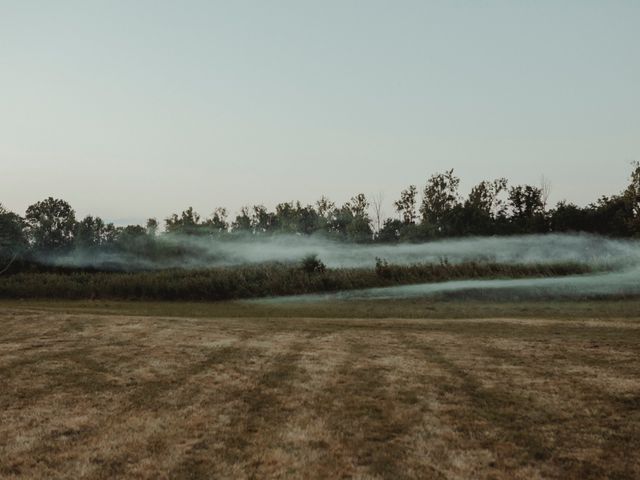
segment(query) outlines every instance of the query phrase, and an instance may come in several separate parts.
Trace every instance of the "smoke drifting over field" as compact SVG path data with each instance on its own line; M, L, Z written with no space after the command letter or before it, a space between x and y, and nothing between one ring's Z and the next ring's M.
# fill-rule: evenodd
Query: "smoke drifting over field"
M615 267L640 263L640 243L633 241L614 240L590 235L536 235L505 237L482 237L446 240L415 244L372 245L337 242L317 237L289 236L281 235L261 238L222 240L183 236L172 236L160 237L156 242L160 248L172 254L159 259L143 257L134 253L117 253L78 251L66 255L45 258L46 263L63 266L96 267L108 265L115 269L148 268L200 268L241 265L269 262L299 262L305 255L316 254L329 268L369 268L374 266L377 257L393 264L437 263L445 260L451 263L460 263L474 261L512 264L516 263L523 264L572 262L598 267L607 266Z
M617 272L549 278L490 280L469 280L387 287L322 294L284 297L262 300L268 302L298 302L321 301L405 299L426 297L443 298L463 298L505 300L535 299L621 297L640 295L640 268L636 267Z
M293 300L404 298L438 295L447 297L460 294L477 297L559 297L626 295L640 294L640 242L608 239L590 235L531 235L508 237L484 237L437 241L417 244L369 245L336 242L318 237L288 236L273 236L262 238L236 238L232 240L218 240L209 238L168 236L161 237L156 241L159 248L177 253L172 256L162 256L160 260L139 256L134 253L97 253L82 252L46 259L50 263L64 266L124 269L201 268L255 264L267 262L298 263L305 255L316 254L329 268L374 268L376 257L397 265L449 262L453 264L471 262L487 262L505 264L548 264L569 262L589 266L601 273L557 278L453 281L449 282L348 291L327 295L296 296Z

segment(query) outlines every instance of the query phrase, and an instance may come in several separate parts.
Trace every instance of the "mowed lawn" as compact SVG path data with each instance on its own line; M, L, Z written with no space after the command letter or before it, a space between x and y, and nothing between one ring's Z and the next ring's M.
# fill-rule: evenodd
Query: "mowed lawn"
M452 478L537 479L640 478L640 318L480 319L205 318L172 317L83 312L20 304L0 306L0 478Z

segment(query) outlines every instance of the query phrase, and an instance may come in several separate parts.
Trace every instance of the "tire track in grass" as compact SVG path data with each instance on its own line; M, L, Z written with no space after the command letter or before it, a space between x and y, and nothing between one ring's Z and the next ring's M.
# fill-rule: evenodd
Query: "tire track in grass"
M26 452L26 457L37 463L39 458L52 457L52 453L57 452L58 461L50 461L47 467L52 472L70 460L66 452L73 452L73 458L87 457L94 476L98 478L108 478L114 475L123 475L141 452L133 452L129 454L115 455L102 445L97 452L89 453L88 447L94 442L100 443L107 432L111 443L116 443L116 432L129 430L129 420L135 415L161 417L179 409L164 400L167 395L178 390L180 386L189 382L190 378L206 370L223 364L229 367L243 363L248 356L255 354L254 351L236 346L229 346L214 349L206 354L204 359L157 379L145 382L137 386L115 385L100 385L101 392L115 396L117 404L107 415L91 426L62 430L54 429L50 435L46 435ZM86 367L84 371L69 373L79 378L70 380L70 385L94 387L93 376L97 375L104 375L104 366L93 360L86 351ZM96 368L96 374L89 377L85 377L87 371Z
M12 392L0 396L0 408L6 409L31 407L44 398L62 390L66 392L70 389L78 394L88 394L101 393L116 387L107 377L109 370L100 363L91 358L91 347L81 347L55 351L47 351L15 362L5 367L0 368L0 386L4 392ZM40 373L41 368L47 368L46 375L46 385L34 385L29 383L29 374ZM19 382L15 389L10 390L9 385L17 380Z
M225 372L242 370L244 365L248 364L249 359L260 355L259 349L244 346L239 339L234 344L215 348L207 353L203 359L190 365L169 376L144 383L127 397L123 413L132 414L138 411L142 414L152 412L155 417L163 417L172 429L172 434L179 434L188 419L183 414L191 407L198 404L199 416L205 418L212 416L212 410L223 408L232 401L237 392L229 390L214 389L215 397L203 403L198 403L202 388L195 379L208 371L222 368ZM196 430L185 433L193 438L187 452L206 452L207 444L204 438L207 434L206 425L196 424ZM171 444L164 438L156 437L147 439L147 448L155 453ZM100 470L100 477L107 478L111 477L113 462L106 461ZM188 476L185 478L208 478L211 473L211 463L206 461L207 467L202 470L203 476ZM125 464L128 460L125 456L116 460L119 465ZM200 410L204 405L208 407L207 411ZM195 382L196 388L189 387Z
M404 442L412 426L419 417L414 410L403 410L399 402L412 402L411 398L402 399L391 396L388 391L390 387L384 375L389 368L375 362L373 358L385 355L381 349L374 353L371 344L361 335L350 339L349 354L345 362L337 370L334 379L323 394L318 397L315 409L324 419L333 437L338 444L334 447L334 451L339 452L339 458L344 464L341 478L370 475L376 478L389 478L395 479L412 478L405 470L406 449Z
M414 420L405 442L408 455L404 463L412 478L446 479L451 478L463 479L470 478L491 478L493 459L492 452L457 434L456 427L448 418L450 406L442 400L438 385L450 374L437 363L428 361L421 353L406 347L407 334L403 331L399 336L404 349L399 359L403 368L397 368L389 374L393 382L399 386L396 395L403 410L414 410Z
M530 400L513 392L495 388L486 388L476 378L441 351L414 338L407 337L407 346L415 350L449 374L438 387L443 404L449 403L447 414L449 424L453 425L456 431L472 442L494 453L496 471L511 472L513 477L539 475L541 464L550 459L553 449L535 426L551 424L557 419L549 412L536 409ZM549 471L543 467L545 477L554 474L553 469ZM524 469L529 473L523 474Z
M186 365L163 372L157 378L132 384L112 381L108 375L122 377L121 372L113 371L113 359L96 358L102 344L45 353L40 356L38 363L45 359L73 360L81 369L62 369L58 374L57 390L66 396L54 400L67 412L77 414L77 409L70 404L69 394L77 390L82 396L73 405L89 400L90 404L84 407L97 407L100 414L92 417L88 425L67 428L65 417L53 417L42 426L35 439L25 450L16 452L28 461L21 463L20 469L29 471L38 464L51 474L71 460L100 479L131 470L144 454L139 447L149 423L161 418L169 424L184 422L181 411L186 408L193 408L193 398L186 398L180 389L191 383L191 379L210 369L237 370L239 365L246 365L248 357L255 357L258 349L245 347L237 338L235 345L200 349L195 351L199 359L192 354L187 357ZM219 392L218 400L225 402L230 401L226 392ZM156 438L152 449L155 453L166 441L158 443ZM52 395L51 389L41 389L42 398ZM146 353L138 351L131 359L144 357ZM124 445L136 445L131 452L126 452ZM126 348L134 343L125 341L119 346ZM46 457L47 461L45 466L37 459ZM175 355L173 366L180 359ZM148 361L142 358L143 365Z
M131 391L124 403L127 410L136 409L162 408L165 404L165 397L167 393L176 391L182 386L188 383L191 378L219 365L235 366L244 362L251 356L257 354L256 350L243 347L236 344L227 346L215 347L205 355L203 359L162 377L144 382L137 386L131 387Z
M293 383L290 401L294 410L288 420L275 432L273 442L269 447L282 463L287 465L286 477L317 479L334 478L338 476L336 472L340 470L340 460L334 447L336 443L326 425L326 420L316 409L316 401L319 395L324 394L326 387L334 380L336 370L342 363L346 357L344 337L341 333L324 332L315 336L305 349L299 360L301 371Z
M265 476L262 472L274 466L260 452L269 442L270 435L286 421L291 412L287 405L286 399L291 393L293 381L299 373L298 360L306 342L295 342L286 352L275 355L269 359L266 368L258 372L257 376L249 378L245 386L230 393L230 397L236 400L233 417L228 421L230 428L223 431L209 431L182 459L172 470L170 478L180 479L197 478L211 478L224 469L234 473L225 475L238 478L261 478ZM219 461L217 465L211 461L212 457Z
M563 421L551 426L556 440L556 452L553 459L564 467L563 478L588 479L597 479L606 477L624 479L640 478L640 462L637 458L637 453L640 449L640 396L637 392L633 394L617 394L608 392L585 377L577 377L568 372L559 379L558 370L572 366L563 360L574 361L573 355L568 355L559 361L556 357L541 359L532 366L525 353L519 354L505 348L494 345L485 345L481 349L495 359L517 365L525 371L528 378L538 378L553 382L554 388L562 390L566 401L565 405L572 405L571 411L565 412ZM582 458L576 453L582 450L593 452L588 458ZM594 439L589 442L581 441L581 438ZM593 443L596 438L600 443Z

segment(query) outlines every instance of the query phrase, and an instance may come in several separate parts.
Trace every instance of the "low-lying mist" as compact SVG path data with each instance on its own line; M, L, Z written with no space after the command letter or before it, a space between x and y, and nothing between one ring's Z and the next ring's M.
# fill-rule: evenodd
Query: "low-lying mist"
M583 234L573 235L549 234L505 237L483 237L445 240L412 244L407 243L390 245L345 243L318 237L286 235L251 238L220 239L169 235L158 237L156 249L175 253L170 256L151 257L138 255L134 252L115 253L80 251L44 259L47 263L59 266L108 268L125 270L145 269L229 267L272 262L296 263L306 256L314 254L329 268L373 268L377 258L396 265L443 263L487 262L505 264L545 264L574 263L590 267L594 274L528 279L468 280L343 291L335 293L273 298L264 300L273 302L432 297L445 298L493 298L497 299L590 297L640 295L640 241L618 240Z
M280 303L295 302L366 300L405 299L418 298L463 299L508 300L582 298L587 299L613 297L634 297L640 295L640 267L637 266L620 271L549 278L480 280L467 280L397 286L347 291L333 293L280 297L251 301Z
M305 256L314 254L330 268L372 268L377 258L399 265L446 262L455 263L474 262L488 262L510 264L539 264L572 262L600 268L605 267L617 268L640 263L640 244L636 241L610 239L586 234L576 235L547 234L505 237L480 237L445 240L421 243L383 244L366 244L346 243L315 236L282 235L253 238L222 239L169 235L158 237L153 250L164 252L160 254L141 255L134 252L111 252L78 250L62 255L51 255L40 259L44 263L60 266L100 268L106 266L115 270L181 268L202 268L276 262L289 263L298 262Z

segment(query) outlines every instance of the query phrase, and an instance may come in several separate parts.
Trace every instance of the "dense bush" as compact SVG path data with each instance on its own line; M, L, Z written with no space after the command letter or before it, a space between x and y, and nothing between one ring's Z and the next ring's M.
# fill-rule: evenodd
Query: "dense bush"
M323 273L326 271L326 267L324 263L319 259L317 255L313 254L307 256L302 260L302 264L301 266L303 271L309 274L319 273Z

